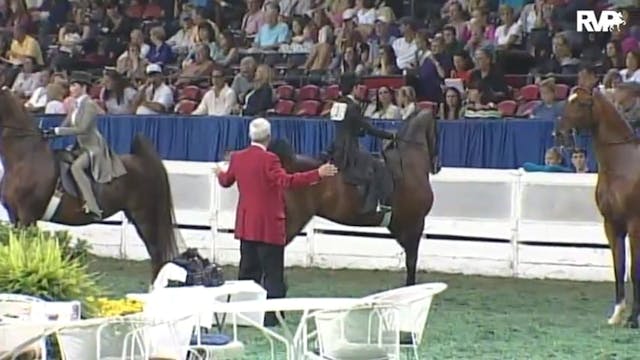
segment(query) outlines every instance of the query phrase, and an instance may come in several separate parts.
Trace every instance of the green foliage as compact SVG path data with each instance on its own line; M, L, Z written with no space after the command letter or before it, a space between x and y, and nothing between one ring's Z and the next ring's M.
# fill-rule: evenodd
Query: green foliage
M69 249L59 239L53 238L42 233L30 231L9 231L5 244L0 244L0 292L22 294L61 301L72 300L78 300L82 301L84 316L90 316L96 312L95 305L87 301L87 297L99 297L104 293L97 283L97 274L89 273L87 266L80 258L75 258L66 253L64 249Z
M4 223L0 223L0 244L7 245L11 232L25 235L22 237L28 240L43 237L46 239L56 241L62 251L63 255L72 259L75 259L86 264L91 248L87 241L78 238L74 243L71 235L66 231L55 231L57 232L43 231L35 226L27 228L21 229L12 228L11 225Z

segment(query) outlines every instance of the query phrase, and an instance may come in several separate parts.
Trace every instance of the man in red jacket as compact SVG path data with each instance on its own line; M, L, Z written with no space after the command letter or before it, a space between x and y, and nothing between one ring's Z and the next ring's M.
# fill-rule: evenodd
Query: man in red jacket
M263 118L256 118L249 125L249 135L252 142L249 148L231 154L228 170L225 172L216 167L215 171L221 186L229 187L237 182L239 197L236 214L235 227L235 237L241 241L240 250L241 254L238 279L243 280L254 280L257 284L262 284L267 291L267 298L280 298L286 295L284 280L284 250L286 243L286 235L284 190L316 184L324 177L329 177L337 174L337 168L330 164L325 164L314 170L291 174L286 173L278 157L266 150L271 138L270 122ZM265 317L265 325L272 326L278 324L274 313L267 313Z

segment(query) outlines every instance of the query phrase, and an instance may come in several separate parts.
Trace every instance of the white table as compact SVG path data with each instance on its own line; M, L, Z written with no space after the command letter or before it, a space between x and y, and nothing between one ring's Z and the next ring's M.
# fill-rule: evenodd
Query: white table
M295 345L295 339L304 331L308 315L311 311L322 310L333 310L346 309L369 302L361 298L281 298L279 299L272 299L248 301L244 301L229 303L218 302L214 304L212 311L219 313L227 313L242 318L244 313L253 311L272 312L276 312L276 315L284 331L284 335L278 334L274 330L264 327L262 323L253 322L253 326L283 343L285 345L287 353L287 359L292 360L297 358L301 350ZM303 312L302 316L296 328L295 334L291 332L283 318L280 316L279 312ZM275 358L272 347L272 358Z
M267 296L266 290L251 280L240 280L238 281L226 281L223 285L216 287L205 287L201 286L193 287L184 287L187 289L196 289L203 296L209 299L213 302L233 302L255 300L265 300ZM252 312L244 313L237 325L253 326L254 322L262 323L264 318L264 311L250 311ZM147 299L155 293L133 293L125 295L127 298L137 300L144 303ZM218 327L224 326L224 319L221 321L215 317ZM168 289L175 291L181 287L175 288L160 288L155 291L161 291ZM252 320L250 323L247 318Z

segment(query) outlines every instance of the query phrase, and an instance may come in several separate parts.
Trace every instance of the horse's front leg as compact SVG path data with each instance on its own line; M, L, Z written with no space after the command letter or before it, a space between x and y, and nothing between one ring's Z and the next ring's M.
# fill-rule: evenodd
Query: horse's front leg
M625 300L625 284L624 282L626 266L625 255L625 245L626 231L625 227L605 218L604 227L605 232L612 254L614 267L615 283L615 306L612 314L608 321L610 325L620 324L622 321L624 311L626 307Z
M627 321L627 325L632 328L638 328L639 324L640 310L640 218L630 220L629 229L631 261L631 278L633 286L633 300L632 311Z

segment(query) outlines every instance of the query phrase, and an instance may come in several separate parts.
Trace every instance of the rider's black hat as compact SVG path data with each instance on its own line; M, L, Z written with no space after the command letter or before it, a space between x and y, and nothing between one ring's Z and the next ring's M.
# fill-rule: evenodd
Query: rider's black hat
M89 73L80 71L76 71L71 74L70 84L76 83L85 85L90 86L92 85L92 81L91 76Z

